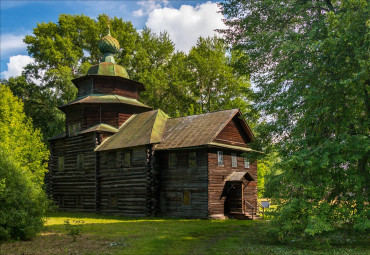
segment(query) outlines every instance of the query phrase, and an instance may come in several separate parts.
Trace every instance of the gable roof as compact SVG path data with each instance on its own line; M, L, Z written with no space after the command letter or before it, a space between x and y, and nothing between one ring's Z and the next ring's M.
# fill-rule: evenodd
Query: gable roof
M157 144L155 148L157 150L191 147L205 145L209 145L213 140L234 116L241 111L237 109L233 109L229 110L226 110L208 113L177 118L173 118L168 120L166 131L160 144Z
M102 151L109 150L132 147L136 146L159 143L161 141L165 128L167 119L169 118L163 111L159 110L155 110L133 115L124 123L123 123L116 134L107 139L100 145L94 151Z

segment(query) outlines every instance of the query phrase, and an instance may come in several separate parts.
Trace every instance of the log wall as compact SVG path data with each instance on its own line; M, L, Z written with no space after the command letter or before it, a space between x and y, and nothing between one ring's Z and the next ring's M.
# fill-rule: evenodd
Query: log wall
M256 206L257 200L257 163L251 163L249 169L244 168L244 160L241 152L234 151L222 149L210 149L208 153L208 173L209 177L208 182L208 212L210 216L221 216L225 214L226 205L225 203L226 195L226 191L224 190L227 177L235 171L247 171L251 174L255 181L250 182L244 181L244 186L247 185L244 189L243 195L244 199L247 199L249 203ZM219 150L223 151L224 166L218 166L217 150ZM237 167L232 167L231 160L231 153L237 153Z
M49 194L57 203L61 210L86 211L94 212L95 208L95 152L93 151L95 146L95 138L93 133L81 135L54 140L50 142L51 150L51 154L49 164L48 188L47 189ZM83 169L77 169L77 154L84 154L84 160ZM64 156L64 171L58 171L58 156Z
M122 82L121 80L109 78L109 79L102 77L94 77L94 81L93 92L95 94L118 95L123 96L130 98L139 99L139 94L135 85L127 83Z
M207 151L203 149L196 150L197 156L197 163L195 167L189 167L188 160L190 150L162 151L156 151L159 162L159 181L160 185L159 190L159 206L160 214L166 216L197 218L204 218L208 217L207 210L208 197L207 194ZM175 153L177 162L175 167L169 167L168 161L169 159L169 153ZM184 204L184 196L185 192L189 192L190 198L189 204Z
M147 153L146 148L142 146L143 147L137 147L130 150L119 150L98 152L99 162L99 170L98 174L99 184L99 192L98 211L102 213L107 213L133 217L147 216L147 173L146 162ZM127 167L120 166L115 158L116 158L117 152L131 152L131 166ZM116 205L113 203L116 198Z

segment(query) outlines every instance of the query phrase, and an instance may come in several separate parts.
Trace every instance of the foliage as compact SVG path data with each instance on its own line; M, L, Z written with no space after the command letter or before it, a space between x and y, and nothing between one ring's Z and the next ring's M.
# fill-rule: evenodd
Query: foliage
M73 221L72 225L69 220L70 219L68 219L64 221L65 230L67 231L67 236L71 236L73 240L73 242L75 242L77 238L81 236L81 232L84 221L82 220L73 220Z
M31 122L27 120L23 111L23 104L17 98L13 96L9 88L0 84L0 205L0 241L11 239L19 239L26 240L36 235L41 229L43 225L43 217L46 211L48 204L46 196L42 188L44 176L46 169L45 163L48 155L45 145L41 141L41 136L39 131L33 129Z
M271 145L279 154L281 161L279 168L285 170L282 174L272 179L270 192L279 204L275 221L280 238L299 233L310 236L331 231L344 226L359 230L369 229L368 190L366 186L370 181L368 169L369 141L369 30L369 1L361 0L331 1L307 1L297 0L286 2L267 0L256 1L228 1L222 4L224 13L228 19L226 23L229 27L225 32L226 36L238 51L244 52L238 62L245 64L245 71L251 73L258 90L256 94L256 107L263 115L263 121L260 126L261 144L265 146Z

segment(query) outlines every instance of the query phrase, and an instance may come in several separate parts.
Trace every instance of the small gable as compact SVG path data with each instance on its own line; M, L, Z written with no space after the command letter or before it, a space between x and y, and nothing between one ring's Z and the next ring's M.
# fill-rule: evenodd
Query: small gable
M252 141L253 139L253 135L250 130L246 123L243 120L239 119L238 115L237 115L232 118L216 137L215 140L217 142L221 142L239 145L244 145Z

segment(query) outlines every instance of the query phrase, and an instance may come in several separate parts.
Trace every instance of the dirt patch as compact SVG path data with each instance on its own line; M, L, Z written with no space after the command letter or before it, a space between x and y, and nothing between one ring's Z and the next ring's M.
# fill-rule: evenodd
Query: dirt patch
M6 243L0 246L0 254L5 255L14 255L18 254L31 255L43 255L66 254L70 255L85 254L111 254L112 250L122 249L122 247L112 247L113 240L101 239L95 236L83 235L81 237L77 238L76 242L72 242L72 238L68 236L57 233L45 232L30 241L16 242L10 243Z

